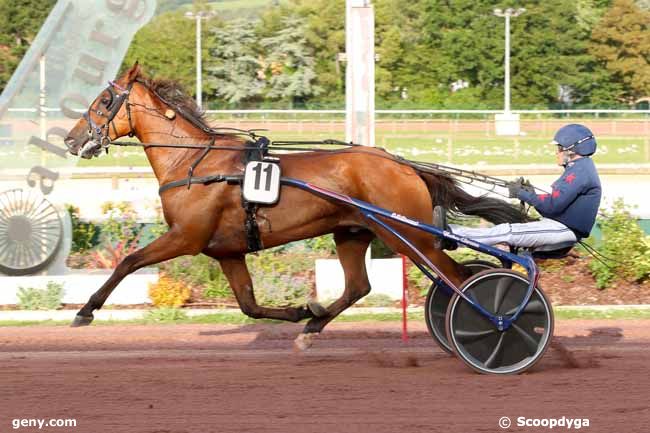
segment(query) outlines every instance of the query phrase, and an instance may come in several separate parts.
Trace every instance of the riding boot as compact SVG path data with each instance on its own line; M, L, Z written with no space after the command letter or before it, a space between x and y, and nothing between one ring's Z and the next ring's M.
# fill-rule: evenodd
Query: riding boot
M446 209L441 206L435 206L433 212L433 225L441 229L447 231L451 231L446 221ZM444 250L454 250L458 248L458 243L452 240L442 237L436 237L434 241L434 245L437 249Z

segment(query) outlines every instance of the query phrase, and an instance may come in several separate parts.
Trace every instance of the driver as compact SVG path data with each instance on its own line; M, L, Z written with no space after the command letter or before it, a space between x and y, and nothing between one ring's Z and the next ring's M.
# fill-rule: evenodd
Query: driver
M552 184L552 191L548 194L536 194L532 186L524 184L523 179L515 182L508 183L509 197L518 199L533 206L542 215L542 220L525 223L501 224L488 228L473 228L456 225L447 226L453 234L471 239L481 243L492 245L503 243L516 247L530 248L539 251L551 251L570 247L582 238L588 237L594 225L601 199L601 184L594 163L590 157L595 153L597 144L593 133L585 126L578 124L569 124L559 129L551 143L557 146L557 163L565 169L561 177ZM446 228L445 210L437 205L434 211L434 225ZM457 249L456 242L446 239L438 239L437 246L442 249Z

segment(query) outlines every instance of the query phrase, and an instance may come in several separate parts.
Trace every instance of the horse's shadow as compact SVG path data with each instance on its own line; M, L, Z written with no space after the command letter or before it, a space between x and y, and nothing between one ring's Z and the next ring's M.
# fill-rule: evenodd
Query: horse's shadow
M588 330L588 335L578 335L571 337L565 337L559 336L553 337L550 348L552 352L558 355L562 363L565 368L596 368L600 366L599 360L620 357L619 355L608 354L597 351L601 347L605 347L609 348L617 342L619 345L624 336L622 328L616 327L596 327ZM581 350L584 348L590 348L586 350Z
M285 339L294 338L300 330L302 325L289 323L277 323L270 327L268 323L256 323L252 324L246 324L230 328L210 331L202 331L197 335L204 336L221 336L256 333L253 341L276 339Z
M588 335L579 335L571 337L555 337L555 338L571 345L580 345L589 344L590 346L604 344L609 344L617 342L623 339L623 329L619 327L596 327L588 329L589 333Z
M225 329L198 332L199 336L215 337L224 336L232 336L248 334L255 334L253 338L248 340L247 346L272 344L281 341L293 341L303 330L304 324L298 323L282 323L274 322L273 326L269 326L269 323L262 323L246 324ZM401 330L371 329L365 328L363 329L329 329L318 335L318 341L328 341L330 345L341 345L355 347L354 340L390 340L401 341ZM409 341L417 340L416 345L421 346L430 340L432 349L436 350L437 346L426 331L414 331L409 332Z
M542 371L550 369L563 368L577 369L592 368L598 368L601 360L620 357L620 355L600 351L601 348L612 349L612 346L623 344L623 329L618 327L596 327L588 329L587 335L565 336L554 336L546 356L552 355L547 362L543 362L536 368ZM246 342L242 342L243 347L254 348L277 347L279 341L292 341L302 331L302 325L294 323L275 323L272 327L267 323L256 323L234 326L229 328L209 331L202 331L197 335L212 337L253 334ZM378 330L349 330L337 329L322 334L319 339L330 340L339 340L338 344L332 341L328 345L340 346L340 344L355 346L352 340L359 340L386 339L400 340L400 333L396 331ZM409 337L417 339L416 346L425 347L430 340L432 352L436 352L438 348L426 331L410 333Z

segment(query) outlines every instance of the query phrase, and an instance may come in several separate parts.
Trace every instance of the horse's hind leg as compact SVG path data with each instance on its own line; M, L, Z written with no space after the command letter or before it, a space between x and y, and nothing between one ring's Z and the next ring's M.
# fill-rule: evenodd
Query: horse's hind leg
M228 280L243 313L252 318L265 318L297 322L305 318L314 317L313 313L306 307L271 308L258 305L254 295L252 280L246 264L244 256L236 256L238 257L218 258L221 268Z
M352 232L348 229L334 232L334 239L336 243L337 253L343 268L345 277L345 289L341 297L327 307L327 316L312 318L306 325L302 334L297 337L295 344L297 348L303 350L310 346L314 334L320 333L324 326L357 301L370 292L370 285L365 264L365 253L370 243L374 237L373 233L367 230Z

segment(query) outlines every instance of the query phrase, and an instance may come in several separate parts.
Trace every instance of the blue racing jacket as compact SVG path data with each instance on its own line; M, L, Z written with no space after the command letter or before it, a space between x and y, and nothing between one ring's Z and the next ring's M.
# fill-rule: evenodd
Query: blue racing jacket
M588 237L593 227L600 204L602 192L600 180L593 161L588 157L583 157L568 163L562 176L552 184L552 192L548 194L537 194L521 189L517 198L535 207L542 216L562 223L574 231L578 239Z

